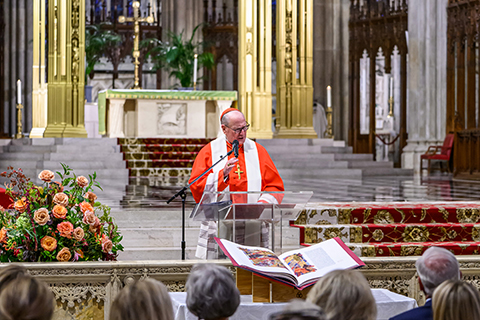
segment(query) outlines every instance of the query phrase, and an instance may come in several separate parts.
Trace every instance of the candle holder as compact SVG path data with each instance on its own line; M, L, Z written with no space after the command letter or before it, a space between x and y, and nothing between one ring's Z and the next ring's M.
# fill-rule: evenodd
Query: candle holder
M326 108L327 127L327 128L324 134L325 138L329 138L334 139L333 130L333 115L332 111L334 110L330 106Z
M388 104L389 102L389 112L387 117L390 118L394 117L393 109L393 105L394 101L392 95L389 99Z
M17 132L15 136L16 139L19 139L24 137L23 131L22 118L22 113L23 105L21 104L17 104L16 108L17 110Z
M193 90L196 91L196 88L197 84L195 81L193 84Z

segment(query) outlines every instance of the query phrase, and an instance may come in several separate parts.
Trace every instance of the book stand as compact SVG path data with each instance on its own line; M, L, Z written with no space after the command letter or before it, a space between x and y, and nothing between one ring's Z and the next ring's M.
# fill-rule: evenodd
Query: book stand
M236 283L241 295L252 295L252 301L262 303L287 302L293 299L305 299L312 286L308 287L303 290L299 290L284 284L272 281L240 268L236 268Z

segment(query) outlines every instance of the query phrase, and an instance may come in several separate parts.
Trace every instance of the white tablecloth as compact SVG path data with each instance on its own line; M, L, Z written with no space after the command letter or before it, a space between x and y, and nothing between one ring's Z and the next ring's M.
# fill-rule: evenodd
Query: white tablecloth
M377 307L377 320L386 320L393 316L418 306L415 300L389 291L385 289L372 289L372 293L376 301ZM268 320L270 314L281 311L286 303L252 303L252 296L241 296L241 303L236 312L229 320ZM173 304L175 315L175 320L198 320L195 316L189 312L186 306L186 292L176 292L170 294Z

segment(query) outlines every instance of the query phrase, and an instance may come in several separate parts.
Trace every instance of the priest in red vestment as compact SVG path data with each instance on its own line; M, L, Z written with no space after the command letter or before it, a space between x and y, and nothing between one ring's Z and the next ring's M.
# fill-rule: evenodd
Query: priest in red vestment
M190 187L191 191L196 202L200 202L204 191L284 191L283 182L273 162L264 147L246 137L246 133L249 128L244 116L238 109L230 108L223 112L220 120L224 136L218 138L204 147L197 156L193 166L190 182L200 175L222 156L232 150L232 144L236 139L239 143L238 159L233 153L225 159ZM207 258L207 250L215 247L211 241L216 231L216 224L212 223L202 223L196 257L201 258ZM237 196L231 200L235 202L250 203L255 202L278 203L282 195L263 194L259 199L242 199Z

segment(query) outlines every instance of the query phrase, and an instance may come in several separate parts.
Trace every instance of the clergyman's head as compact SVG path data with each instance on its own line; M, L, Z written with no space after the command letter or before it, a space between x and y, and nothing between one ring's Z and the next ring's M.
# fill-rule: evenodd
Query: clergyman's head
M246 137L246 133L250 125L246 121L244 115L240 111L236 110L231 111L227 112L222 116L221 121L221 126L224 133L227 139L232 144L234 140L238 140L240 146L245 142Z

